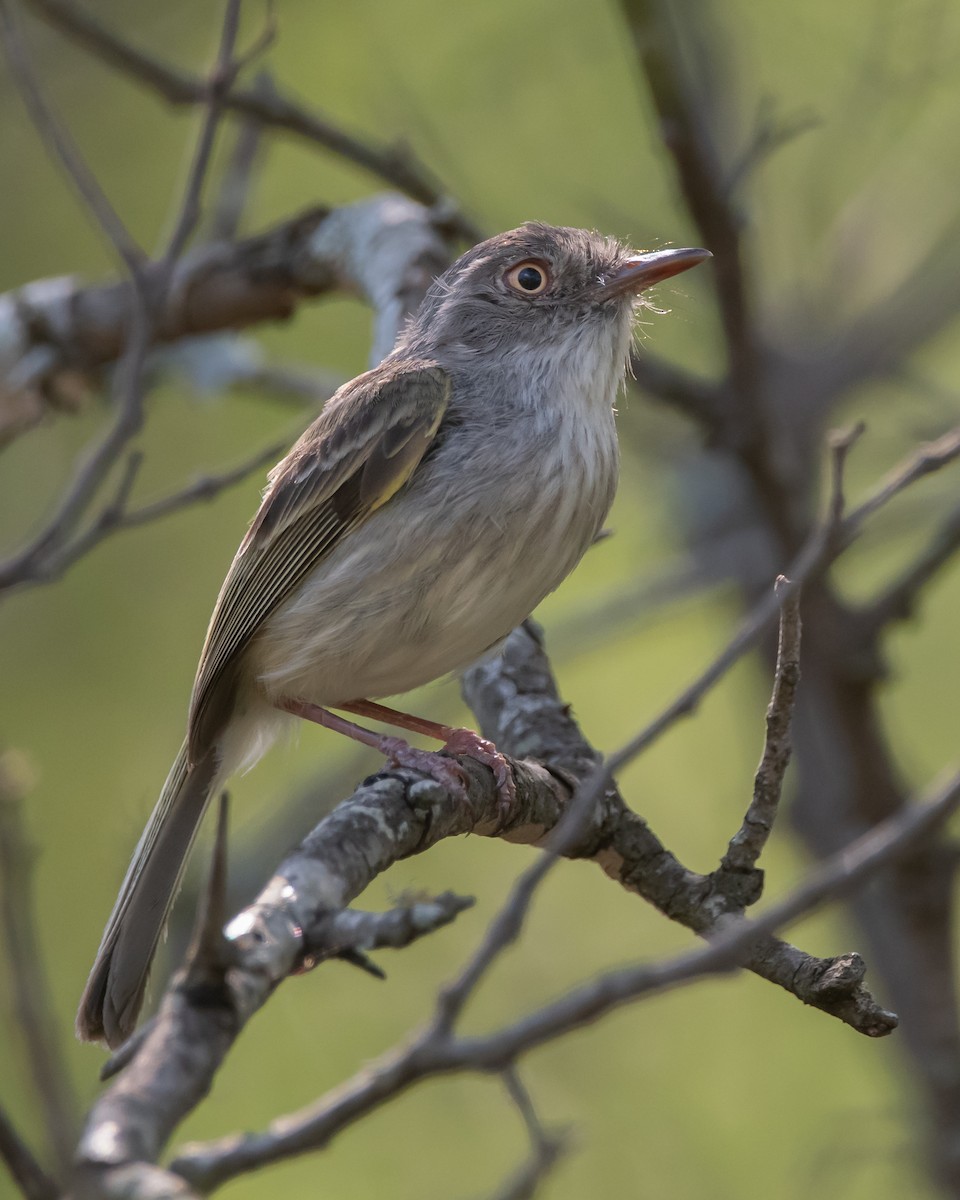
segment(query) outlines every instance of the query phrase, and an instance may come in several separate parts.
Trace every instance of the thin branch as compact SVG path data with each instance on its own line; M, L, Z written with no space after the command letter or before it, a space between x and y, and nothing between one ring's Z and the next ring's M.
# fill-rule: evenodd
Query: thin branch
M845 523L842 532L844 545L848 545L865 521L897 495L912 484L954 462L960 455L960 425L935 440L925 444L892 469L881 481L870 496L853 512Z
M240 15L240 0L226 0L220 40L216 59L205 85L206 93L201 127L179 210L166 246L160 257L160 268L165 290L175 263L184 249L200 218L202 193L226 96L235 80L241 64L233 60Z
M310 111L279 92L267 93L261 89L233 87L224 98L224 106L234 113L318 144L398 189L428 207L443 207L446 224L460 237L471 244L482 239L482 233L465 216L450 211L449 199L408 147L377 146L350 133L316 113ZM68 0L28 0L38 14L108 64L155 90L171 104L198 104L206 101L205 81L166 64L131 45Z
M739 831L734 835L721 862L721 870L738 876L752 873L769 837L778 812L784 778L792 750L790 730L797 688L800 680L800 652L801 630L799 589L784 595L785 577L779 576L774 589L782 595L777 655L773 691L766 715L766 736L760 763L755 775L753 796Z
M382 948L400 949L452 922L460 913L473 906L475 900L446 891L437 897L402 901L394 908L385 912L366 912L352 908L344 909L317 923L304 936L304 967L314 967L322 958L342 957L345 952L366 952Z
M209 226L208 241L235 241L249 197L255 170L260 160L262 147L262 125L250 119L240 119L234 143L221 179ZM270 71L263 70L256 77L253 87L259 91L268 92L275 90Z
M68 131L44 98L16 23L9 0L0 0L0 37L10 70L32 121L43 143L50 148L54 159L61 167L83 202L134 281L138 280L146 257L107 197Z
M59 1030L47 974L40 956L41 942L35 919L33 867L37 855L24 830L23 803L26 792L23 767L10 751L0 754L0 913L12 1009L32 1091L38 1100L59 1179L68 1179L81 1118L60 1046Z
M778 115L775 98L768 95L760 99L753 128L747 146L728 174L727 191L732 196L737 193L751 174L777 151L803 134L821 126L823 122L821 116L811 110L801 110L786 118Z
M185 487L157 500L134 509L127 508L131 490L142 462L142 455L135 453L129 455L119 484L114 494L88 528L62 547L46 554L40 563L31 564L29 571L22 571L16 580L7 583L0 568L0 587L49 584L61 578L68 568L114 533L146 525L199 503L209 502L226 490L276 462L288 444L281 441L259 450L253 456L236 467L218 474L204 474Z
M960 505L947 514L926 546L898 577L862 610L862 616L877 631L895 622L909 620L913 615L925 588L955 556L960 548Z
M531 1200L548 1177L567 1148L567 1139L564 1135L548 1134L541 1124L530 1095L514 1066L509 1066L501 1074L507 1093L523 1120L530 1143L530 1154L527 1160L496 1194L494 1200Z
M58 1185L44 1171L33 1155L30 1149L20 1136L5 1110L0 1105L0 1162L5 1164L14 1182L25 1200L59 1200L62 1194Z
M42 573L42 564L62 549L84 517L107 476L142 425L141 379L149 342L149 323L141 305L134 309L129 341L118 366L113 390L116 415L104 436L88 450L50 519L40 532L25 548L0 565L0 592Z
M857 885L909 851L915 844L945 822L960 806L960 772L937 784L929 797L895 814L815 869L796 889L752 920L728 917L724 930L703 947L662 963L622 968L572 990L559 1000L493 1034L460 1040L456 1052L447 1051L456 1061L488 1068L516 1060L517 1056L598 1018L629 1000L661 992L710 973L723 972L737 967L757 937L773 934L831 899L850 893ZM875 1031L879 1036L889 1031L881 1026Z
M883 499L878 501L876 492L844 519L843 470L847 454L864 429L860 425L849 431L832 435L830 442L831 485L826 514L785 573L786 582L778 593L771 589L748 614L729 643L707 668L643 729L609 758L606 767L608 777L644 750L677 720L693 713L705 695L756 642L777 616L781 606L803 582L825 569L856 536L865 518L897 493L901 488L890 489L888 479L881 484Z
M0 588L22 582L43 568L44 563L64 550L116 462L142 426L142 374L158 311L162 307L170 285L173 261L193 225L198 200L210 159L212 140L221 108L217 82L205 89L206 113L178 219L152 291L147 293L141 259L135 256L124 239L125 230L106 219L96 191L91 191L87 181L91 173L73 143L58 135L59 126L39 92L6 6L7 0L0 0L0 15L7 44L14 46L15 67L35 101L31 109L41 136L48 139L50 146L128 265L133 286L133 312L123 320L127 344L117 368L113 391L115 417L106 434L86 455L48 523L25 549L0 566ZM229 62L236 30L239 0L229 0L225 14L221 46L213 79L229 78ZM119 486L121 497L126 486L126 475Z
M113 527L119 529L131 529L154 521L200 502L206 502L215 498L224 490L242 482L265 467L274 463L287 447L287 442L275 442L261 449L232 469L219 473L202 475L182 489L136 509L120 511L113 519Z

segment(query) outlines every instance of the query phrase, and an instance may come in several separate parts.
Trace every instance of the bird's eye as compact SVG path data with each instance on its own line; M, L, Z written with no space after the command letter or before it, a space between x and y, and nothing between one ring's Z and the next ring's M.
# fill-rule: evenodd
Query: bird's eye
M549 273L545 264L541 262L532 260L526 260L511 267L504 275L504 281L514 291L530 296L539 294L546 290L550 281Z

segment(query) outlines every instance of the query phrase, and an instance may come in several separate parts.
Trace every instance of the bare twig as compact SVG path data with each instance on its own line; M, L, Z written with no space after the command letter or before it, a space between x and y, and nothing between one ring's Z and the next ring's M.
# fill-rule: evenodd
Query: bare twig
M843 531L844 543L848 545L866 520L898 494L918 480L941 469L960 457L960 427L956 427L935 440L924 445L891 470L868 498L852 513Z
M531 1097L514 1066L505 1069L501 1074L507 1092L523 1120L530 1143L530 1154L528 1159L495 1195L494 1200L531 1200L552 1171L567 1147L565 1135L550 1134L542 1127Z
M69 1177L80 1119L79 1111L61 1050L48 977L40 956L40 937L36 926L33 898L33 865L37 851L28 841L24 828L22 808L25 793L24 770L10 751L0 754L0 912L10 992L10 1005L16 1021L17 1039L25 1058L29 1085L39 1103L57 1177L63 1182Z
M863 617L877 630L893 622L907 620L912 617L925 587L955 556L960 548L960 505L951 510L942 521L927 545L896 579L883 590L863 611Z
M62 1194L60 1187L47 1175L17 1131L7 1113L0 1106L0 1160L7 1168L14 1182L25 1200L57 1200Z
M435 897L404 900L396 907L386 912L365 912L352 908L339 911L326 920L316 924L304 937L305 966L314 966L322 958L343 956L344 952L366 952L381 948L400 949L451 922L474 903L472 898L446 892ZM232 923L228 932L235 933Z
M849 431L833 434L830 440L831 486L825 517L811 535L784 575L786 581L778 593L771 589L750 612L721 654L652 721L608 760L606 771L611 774L644 750L678 719L691 714L711 687L752 647L777 616L781 606L804 581L817 575L857 536L865 518L918 476L913 475L891 490L889 478L855 510L844 518L843 471L847 454L864 430L859 424ZM949 459L944 458L939 465L944 465Z
M219 474L205 474L183 488L157 500L134 509L128 508L130 492L142 462L142 456L136 453L129 455L120 483L112 499L108 501L89 527L64 545L47 553L39 563L31 564L29 571L21 570L17 579L7 583L0 567L0 590L7 586L48 584L60 579L69 567L114 533L142 526L199 503L211 501L224 491L275 462L286 447L285 442L271 444L234 468Z
M54 158L60 166L132 278L136 283L146 259L144 252L134 239L102 189L66 128L47 103L37 81L13 14L9 0L0 0L0 37L11 72L25 105L42 141L51 148Z
M177 215L164 251L159 257L163 291L167 288L174 265L184 249L200 218L202 193L226 96L242 64L233 60L240 14L240 0L227 0L224 11L220 41L216 59L205 86L204 111L196 147Z
M739 401L755 416L757 383L754 338L749 301L749 288L741 253L740 238L743 218L734 206L723 161L710 126L707 103L697 93L679 46L678 16L664 0L623 0L622 6L657 113L663 142L673 157L685 201L704 243L714 254L716 289L730 360L730 376Z
M785 118L777 112L775 98L768 95L761 98L749 141L739 159L728 173L726 190L734 196L749 176L774 153L803 134L821 125L823 120L816 112L804 110Z
M483 236L466 217L450 211L448 199L408 147L377 146L352 134L276 91L269 93L261 89L232 87L224 98L224 106L234 113L313 142L339 155L427 206L444 205L446 226L471 244ZM205 104L208 92L203 80L168 65L130 45L71 2L63 0L30 0L31 6L44 18L109 64L155 90L172 104Z
M766 715L766 736L761 760L755 775L753 797L740 828L731 840L721 863L721 871L747 875L753 871L770 835L779 807L784 777L792 751L790 728L797 688L800 678L800 642L801 638L800 591L796 589L782 600L776 665L773 691ZM776 580L775 589L782 593L787 580L781 576Z
M208 241L228 241L236 238L249 197L255 169L261 157L262 143L262 125L250 119L241 119L238 124L235 140L218 188L218 193L209 224ZM266 69L257 75L253 85L255 89L265 92L274 90L272 77Z
M0 567L0 588L17 584L43 572L44 563L62 553L89 510L106 479L142 425L142 373L156 318L170 286L174 258L191 230L210 157L214 133L221 106L218 86L213 85L205 89L206 114L178 219L152 289L148 293L141 260L131 252L122 226L110 222L98 201L99 191L92 192L88 185L89 172L73 143L58 135L59 126L44 101L31 108L39 132L78 187L128 267L133 285L133 312L123 321L127 342L114 379L115 417L107 432L87 454L47 524L26 548ZM224 19L224 31L214 77L229 77L229 65L238 14L238 0L229 0ZM41 97L21 44L16 42L17 69L32 96ZM7 19L6 0L0 0L5 36L16 38L16 32ZM128 471L121 482L118 494L123 502L134 467L128 459Z

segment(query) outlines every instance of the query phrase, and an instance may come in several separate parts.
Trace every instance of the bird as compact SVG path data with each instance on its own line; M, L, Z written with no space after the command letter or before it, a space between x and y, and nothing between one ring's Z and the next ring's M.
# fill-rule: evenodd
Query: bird
M79 1038L119 1046L135 1029L153 956L208 800L230 775L253 764L289 725L303 716L381 748L396 762L421 766L452 761L378 735L337 714L347 712L434 734L450 747L488 760L508 791L502 758L478 735L427 722L375 703L466 667L501 642L571 572L600 531L615 495L619 466L615 411L644 290L711 257L703 248L668 248L642 253L592 231L530 222L473 246L435 279L388 357L341 387L275 469L219 592L203 646L189 707L186 736L128 867L79 1005L76 1027Z

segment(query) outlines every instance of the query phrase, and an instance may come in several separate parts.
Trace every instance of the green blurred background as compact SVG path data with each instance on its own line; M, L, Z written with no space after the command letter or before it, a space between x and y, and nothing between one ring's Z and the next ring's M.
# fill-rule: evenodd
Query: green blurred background
M702 984L634 1007L530 1057L522 1070L546 1122L573 1127L576 1147L545 1190L552 1198L594 1196L899 1198L932 1196L918 1148L916 1099L904 1074L897 1035L873 1043L749 975ZM486 231L533 219L598 227L644 247L693 239L615 6L566 0L320 4L285 0L276 7L281 35L266 60L279 81L347 127L409 141ZM26 815L37 847L38 917L69 1065L83 1104L96 1093L101 1052L72 1042L72 1013L130 851L180 740L197 653L219 584L264 483L255 477L211 503L106 542L55 585L21 592L0 607L0 739L26 755L36 776ZM818 122L763 165L747 188L748 243L766 305L816 295L825 322L882 295L956 216L960 11L930 0L759 5L742 0L722 7L716 51L736 61L728 122L747 131L764 100ZM738 615L736 595L721 587L677 594L669 604L644 603L599 628L591 613L618 594L681 569L690 472L706 467L696 429L634 394L624 404L627 456L609 538L540 611L562 687L596 746L611 750L658 711L725 642ZM439 984L456 972L532 850L465 838L398 866L362 902L385 906L406 890L455 888L479 901L456 925L397 955L381 954L385 984L338 963L286 983L244 1034L209 1098L176 1140L257 1128L345 1079L424 1017ZM525 1153L524 1133L495 1080L456 1078L423 1086L341 1136L326 1152L229 1185L224 1196L461 1197L488 1195ZM620 779L627 796L689 867L709 871L741 819L760 747L769 679L749 661ZM49 98L70 123L110 197L143 243L155 247L168 224L196 124L32 23L29 40ZM485 1029L605 967L689 947L692 939L586 865L557 870L539 897L523 943L506 956L469 1011L467 1028ZM7 77L0 75L0 292L42 276L74 273L93 281L113 271L112 260L28 124ZM149 500L301 428L310 416L269 393L206 394L168 377L151 394L138 496ZM920 621L895 633L884 703L902 770L919 786L955 753L956 570L932 587ZM850 469L853 494L950 418L960 357L953 328L920 356L917 380L871 387L853 398L847 415L866 416L870 430ZM51 423L6 450L0 472L0 547L13 550L41 520L104 414L97 402L84 415ZM315 203L337 204L370 195L382 185L306 145L268 138L244 222L253 230ZM275 752L234 786L236 854L255 848L282 799L327 770L368 774L378 763L321 730L305 729L296 747ZM366 365L370 318L360 303L339 300L304 306L290 323L255 333L269 358L354 374ZM89 7L147 49L200 70L215 43L221 5L173 0L161 5L97 1ZM654 351L709 376L721 370L719 338L706 277L695 273L662 290L644 333ZM879 520L840 571L850 592L865 593L899 563L956 482L941 476ZM34 1139L43 1134L6 1024L0 1097ZM796 927L789 936L814 954L857 948L856 934L836 909ZM783 892L806 868L783 822L765 856L769 897ZM408 704L467 721L454 683L441 683ZM317 790L319 807L336 801L340 782ZM249 4L250 35L261 15Z

